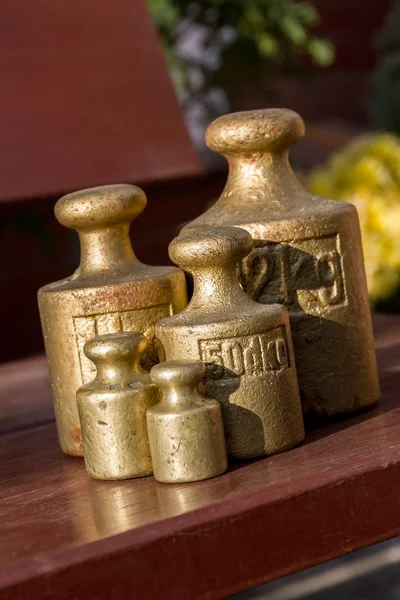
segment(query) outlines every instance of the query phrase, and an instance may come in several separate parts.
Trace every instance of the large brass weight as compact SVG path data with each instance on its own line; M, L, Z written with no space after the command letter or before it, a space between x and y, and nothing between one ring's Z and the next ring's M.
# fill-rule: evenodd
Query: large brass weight
M254 238L254 250L241 261L240 272L242 285L252 298L262 304L283 303L289 311L300 390L304 412L327 416L354 411L374 404L380 396L357 211L353 205L317 197L305 190L292 171L288 158L289 148L304 136L304 122L295 112L282 108L229 114L214 121L207 130L206 141L211 149L224 155L229 162L229 177L221 197L210 209L187 226L184 231L220 225L243 227Z

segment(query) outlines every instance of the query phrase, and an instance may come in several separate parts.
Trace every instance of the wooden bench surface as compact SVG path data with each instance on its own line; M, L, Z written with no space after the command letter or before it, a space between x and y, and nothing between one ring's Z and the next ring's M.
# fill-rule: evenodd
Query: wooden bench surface
M204 482L182 485L158 484L152 477L122 482L98 482L87 477L82 460L63 456L58 448L44 357L2 365L0 369L0 428L1 432L0 491L0 599L50 598L99 599L138 597L142 599L164 597L175 599L219 598L394 536L400 533L400 317L380 317L375 319L376 338L382 393L381 405L371 411L321 426L308 432L305 443L297 449L272 457L235 465L223 476Z
M3 0L0 4L0 78L2 89L0 96L0 209L3 203L56 195L82 188L111 183L164 181L171 178L201 174L201 166L186 129L161 47L145 0L86 0L82 3L63 0Z

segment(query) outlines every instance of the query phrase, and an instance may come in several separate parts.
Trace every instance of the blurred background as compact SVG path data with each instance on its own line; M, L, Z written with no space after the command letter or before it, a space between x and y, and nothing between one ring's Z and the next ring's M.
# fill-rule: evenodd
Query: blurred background
M53 215L54 203L63 194L86 187L125 181L142 186L148 197L148 206L132 228L132 242L139 258L150 265L168 262L167 246L181 224L195 217L221 193L227 175L224 161L204 148L204 131L212 119L224 112L278 106L296 109L306 121L307 135L292 151L292 163L303 184L317 194L355 204L359 210L371 307L378 312L400 312L400 57L400 0L201 0L86 0L77 3L66 0L2 0L0 7L0 305L1 327L0 363L44 352L35 293L41 285L69 276L80 263L77 235L58 224ZM394 540L237 596L241 598L400 598L399 543Z
M64 193L86 187L122 181L142 185L148 197L148 206L132 229L132 240L139 259L150 264L168 262L167 246L181 224L198 215L222 190L226 175L225 161L204 147L204 130L212 119L225 112L281 105L298 111L306 121L308 135L292 151L292 163L304 185L319 195L355 203L359 211L372 310L395 312L400 311L400 120L400 2L389 0L316 0L308 2L293 0L146 0L86 0L82 3L69 3L65 0L3 0L0 6L0 81L0 230L1 326L0 363L43 352L36 297L38 287L71 274L80 260L76 235L57 223L53 214L54 202Z

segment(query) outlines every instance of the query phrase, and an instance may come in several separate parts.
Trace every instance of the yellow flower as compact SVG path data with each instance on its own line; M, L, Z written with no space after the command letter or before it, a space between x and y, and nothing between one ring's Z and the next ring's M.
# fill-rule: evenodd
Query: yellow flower
M324 167L315 169L306 179L306 185L314 194L341 201L352 202L356 207L359 214L369 295L372 302L388 299L396 290L400 284L400 141L396 136L389 134L378 134L370 136L363 136L355 140L344 149L332 157Z

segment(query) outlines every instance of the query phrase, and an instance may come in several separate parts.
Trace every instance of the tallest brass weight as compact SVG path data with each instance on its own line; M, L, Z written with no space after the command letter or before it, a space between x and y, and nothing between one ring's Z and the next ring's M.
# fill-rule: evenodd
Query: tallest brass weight
M254 239L254 250L241 262L240 273L243 288L256 300L264 304L283 303L289 311L303 410L304 414L331 415L354 411L374 404L380 397L358 217L355 207L349 204L316 197L304 189L295 176L288 161L289 148L304 136L304 122L295 112L283 109L270 109L231 114L218 118L207 130L206 141L209 148L225 156L229 164L229 177L221 197L210 209L187 226L184 231L211 226L236 226L246 229Z

